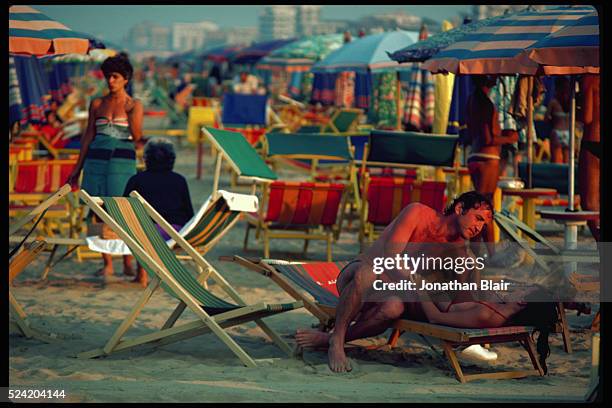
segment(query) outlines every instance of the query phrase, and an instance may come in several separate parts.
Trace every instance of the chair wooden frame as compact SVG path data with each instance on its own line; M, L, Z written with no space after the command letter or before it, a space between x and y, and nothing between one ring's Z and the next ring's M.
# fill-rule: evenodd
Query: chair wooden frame
M388 342L393 348L402 332L409 332L439 339L442 343L443 350L458 381L464 383L479 379L501 379L520 378L532 375L544 376L544 372L538 360L534 342L531 337L531 333L527 331L515 333L473 337L468 335L464 332L445 326L404 319L398 319L393 326L394 331ZM505 343L517 341L527 352L533 366L533 370L519 370L472 374L464 374L453 347L489 343ZM271 265L260 259L248 259L237 255L232 257L221 257L220 260L234 262L271 279L290 296L303 302L305 308L319 320L321 329L328 330L332 327L335 314L335 307L320 304L308 296L304 295L303 290L299 288Z
M211 316L205 311L191 294L176 281L174 277L158 264L101 206L101 198L89 196L86 191L80 190L79 196L130 248L137 255L154 271L155 275L132 309L104 347L79 354L79 358L95 358L146 344L151 344L156 347L209 332L214 333L241 361L245 366L256 367L256 363L228 334L224 328L248 322L253 320L275 344L288 354L292 356L292 350L261 318L253 317L267 308L265 304L247 305L229 283L182 237L176 232L168 222L135 191L130 194L142 203L148 215L190 256L199 267L206 271L210 271L210 276L241 308ZM160 284L165 283L181 301L159 331L125 340L124 336ZM175 327L174 325L182 313L187 307L196 314L198 320ZM301 302L294 302L292 308L302 307Z

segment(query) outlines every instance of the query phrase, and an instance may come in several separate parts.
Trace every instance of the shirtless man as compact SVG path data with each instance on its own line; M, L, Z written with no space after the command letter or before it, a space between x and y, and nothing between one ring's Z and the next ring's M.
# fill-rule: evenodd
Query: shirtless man
M410 254L419 253L418 243L429 244L465 244L465 241L478 236L486 223L492 220L492 205L487 198L476 192L468 192L458 197L444 214L440 214L428 206L418 203L411 204L404 208L392 223L386 227L378 240L362 254L347 264L338 276L336 285L340 295L335 317L335 326L332 333L305 329L297 330L296 341L302 347L318 347L328 345L329 366L333 372L351 371L351 367L344 351L345 342L381 334L397 319L404 313L404 304L400 299L392 298L377 302L368 302L367 298L373 291L373 282L377 279L390 281L390 274L377 275L373 273L373 259L377 257L394 257L398 254L406 253ZM400 274L402 278L408 279L410 275L398 270L392 272Z
M491 200L496 189L500 173L499 169L501 149L502 145L518 142L518 132L514 130L506 130L502 132L499 122L497 109L487 95L496 82L496 77L484 75L473 75L475 89L468 101L467 108L467 126L468 138L471 142L471 153L468 159L468 168L476 191ZM494 256L493 233L493 223L492 218L483 232L482 237L487 244L487 249L490 256Z

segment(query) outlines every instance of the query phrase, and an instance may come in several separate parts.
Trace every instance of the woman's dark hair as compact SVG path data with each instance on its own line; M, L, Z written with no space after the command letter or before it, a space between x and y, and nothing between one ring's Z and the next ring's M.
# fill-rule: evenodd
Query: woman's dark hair
M173 169L176 156L172 143L168 140L164 138L155 138L157 139L152 139L147 142L144 148L144 158L147 170L162 171L168 171Z
M107 58L101 65L101 69L105 77L107 78L114 72L121 74L127 81L131 80L133 73L133 68L126 53L120 53L115 56Z
M462 194L453 201L444 211L444 215L451 215L455 212L455 208L459 203L463 203L463 211L465 212L470 209L475 208L480 208L481 205L486 205L493 212L493 206L489 198L475 191L471 191Z
M511 317L506 323L506 325L516 325L533 326L539 334L536 343L536 350L538 354L538 360L545 374L548 372L546 364L546 360L550 354L550 349L548 339L550 333L559 319L556 302L547 302L541 300L547 298L552 299L552 293L543 288L539 287L535 291L525 296L526 307Z

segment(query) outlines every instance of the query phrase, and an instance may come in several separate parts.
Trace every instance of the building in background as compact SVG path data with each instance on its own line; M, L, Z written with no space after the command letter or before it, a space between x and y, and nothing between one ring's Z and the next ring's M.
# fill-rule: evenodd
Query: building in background
M330 34L341 33L351 28L354 23L350 21L346 20L321 20L317 25L313 27L313 35L324 34Z
M296 36L307 36L315 34L315 29L318 25L320 21L321 13L321 6L317 5L301 5L297 6L296 15Z
M472 20L478 20L488 18L501 15L507 12L514 13L526 9L528 5L476 5L472 6ZM547 8L545 5L529 5L533 10L541 11Z
M209 34L219 31L219 28L217 24L207 21L203 21L196 23L174 23L172 26L172 50L176 52L181 52L193 50L197 50L203 48L207 37Z
M158 51L165 51L170 49L170 29L166 27L146 21L133 26L129 31L123 43L130 51L141 51L145 50Z
M273 6L265 6L259 17L259 41L269 41L279 39L291 38L296 36L296 19L297 11L295 6L284 6L277 5Z

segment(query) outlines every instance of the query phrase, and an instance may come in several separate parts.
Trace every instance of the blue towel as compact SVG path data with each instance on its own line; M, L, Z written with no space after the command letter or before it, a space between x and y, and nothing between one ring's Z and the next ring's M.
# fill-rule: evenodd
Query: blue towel
M45 121L44 112L48 109L49 105L50 92L47 75L41 64L36 57L20 56L13 56L15 65L22 102L22 114L21 123L24 124L28 122L39 123Z
M223 98L223 103L222 120L224 124L260 125L266 125L266 115L267 95L250 95L244 94L226 93Z

